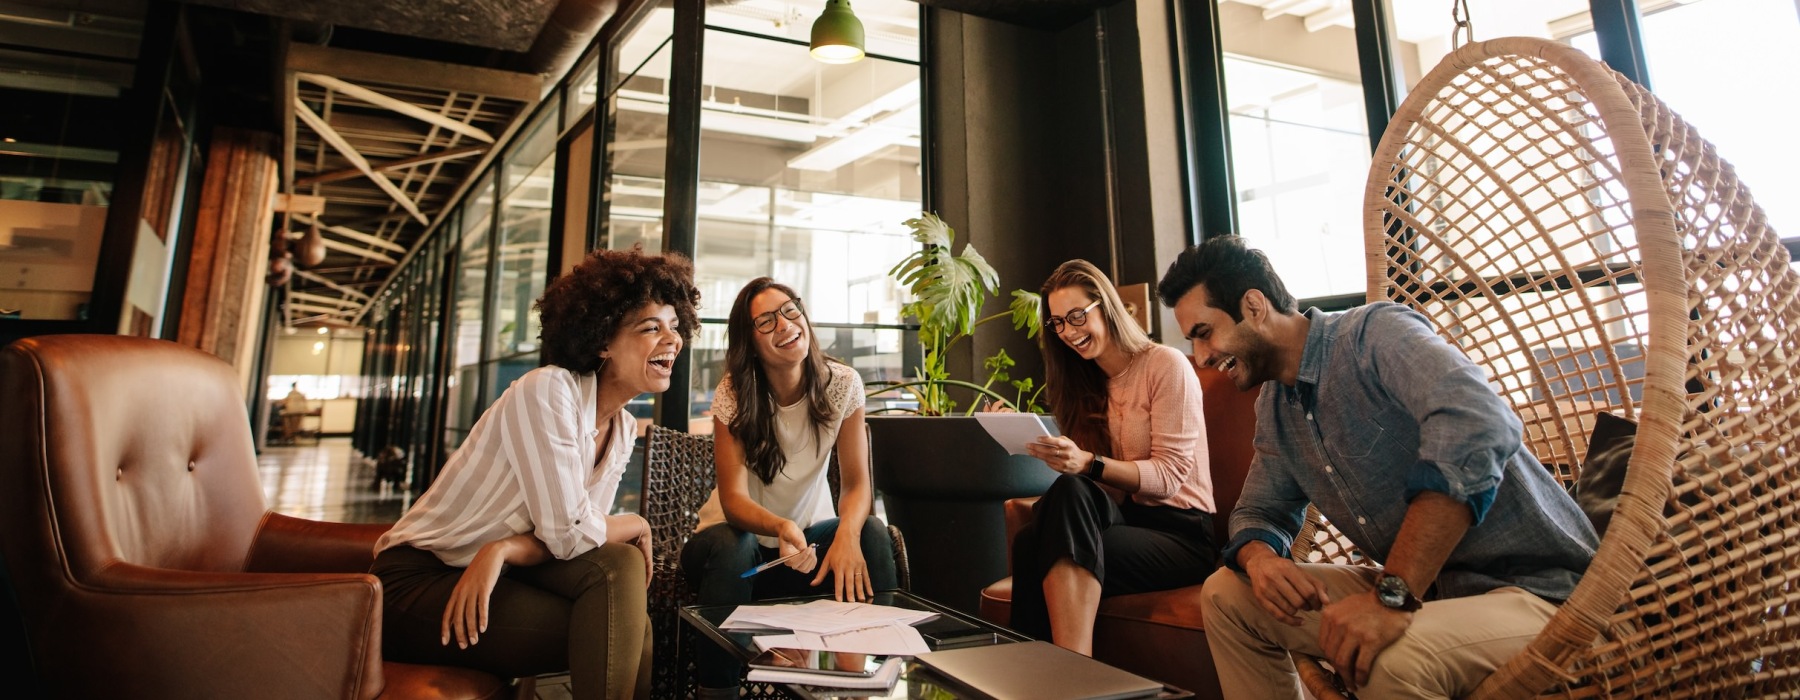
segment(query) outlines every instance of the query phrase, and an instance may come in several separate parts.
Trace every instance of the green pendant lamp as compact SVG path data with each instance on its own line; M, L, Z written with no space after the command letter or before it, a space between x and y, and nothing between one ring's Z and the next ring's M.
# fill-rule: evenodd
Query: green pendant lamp
M861 60L864 56L864 27L854 14L848 0L828 0L825 8L811 28L810 54L818 61L830 64L847 64Z

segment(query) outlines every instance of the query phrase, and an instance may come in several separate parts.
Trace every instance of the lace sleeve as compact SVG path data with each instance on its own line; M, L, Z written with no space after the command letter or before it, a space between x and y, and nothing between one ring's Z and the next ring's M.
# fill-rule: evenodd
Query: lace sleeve
M865 404L861 376L854 368L839 363L831 363L832 379L827 388L830 403L840 420L848 417Z
M729 425L735 416L736 410L735 397L730 378L728 375L722 379L715 389L711 406L711 415L724 424Z

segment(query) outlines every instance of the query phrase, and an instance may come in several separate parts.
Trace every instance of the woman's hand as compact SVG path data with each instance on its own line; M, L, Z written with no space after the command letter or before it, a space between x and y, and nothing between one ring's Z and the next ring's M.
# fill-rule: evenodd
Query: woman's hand
M805 553L785 561L784 565L802 573L811 573L818 562L816 551L811 549L805 539L803 530L791 520L783 520L776 530L779 541L779 557L787 557L806 549Z
M1092 453L1081 449L1070 439L1062 436L1044 436L1026 445L1030 455L1043 461L1053 469L1063 474L1078 474L1084 471L1096 456Z
M648 588L655 572L654 560L653 531L645 519L643 533L631 543L638 547L645 558L646 570L646 587ZM644 520L641 516L637 516L640 520Z
M448 646L453 634L460 649L465 649L478 642L479 633L485 631L488 623L489 599L504 565L506 540L499 540L483 546L462 574L452 592L441 623L441 644Z
M867 565L860 546L860 531L852 532L841 529L826 555L817 575L810 585L817 586L824 582L827 576L835 573L834 585L836 601L861 601L871 598L874 592L869 578Z

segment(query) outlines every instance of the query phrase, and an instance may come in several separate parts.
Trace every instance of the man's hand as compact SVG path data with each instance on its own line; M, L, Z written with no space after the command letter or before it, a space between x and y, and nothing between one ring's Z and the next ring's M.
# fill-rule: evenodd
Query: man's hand
M482 547L460 577L452 592L441 623L441 644L448 646L453 635L460 649L465 649L478 642L478 634L485 631L488 622L489 600L504 565L506 540L497 540Z
M1406 632L1413 618L1413 613L1389 608L1380 604L1373 590L1326 606L1321 616L1320 644L1324 653L1352 693L1368 682L1373 664L1380 653Z
M1298 616L1300 612L1321 610L1331 603L1324 585L1306 574L1290 559L1280 556L1260 542L1253 542L1240 549L1240 561L1249 578L1254 596L1260 606L1277 619L1292 626L1302 626L1303 620Z
M827 553L811 585L817 586L835 572L835 598L839 601L861 601L872 597L873 591L867 572L867 565L860 546L860 532L837 537Z
M777 530L777 536L779 540L779 557L786 557L809 548L801 528L791 520L784 520ZM802 573L811 573L819 561L814 550L785 561L784 565Z

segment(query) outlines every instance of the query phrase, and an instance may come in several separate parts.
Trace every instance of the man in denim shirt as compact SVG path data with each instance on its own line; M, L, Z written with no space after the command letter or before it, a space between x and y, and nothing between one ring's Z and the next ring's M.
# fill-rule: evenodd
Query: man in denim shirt
M1263 384L1257 407L1256 454L1234 513L1221 568L1204 585L1209 643L1226 698L1301 697L1289 651L1325 658L1367 698L1464 696L1532 639L1571 593L1598 545L1587 519L1549 473L1522 445L1522 423L1489 385L1480 368L1436 334L1425 317L1403 306L1380 302L1334 315L1310 309L1302 315L1264 256L1233 236L1212 239L1175 260L1158 287L1201 362L1227 373L1241 391ZM1293 563L1287 556L1310 502L1382 569Z

